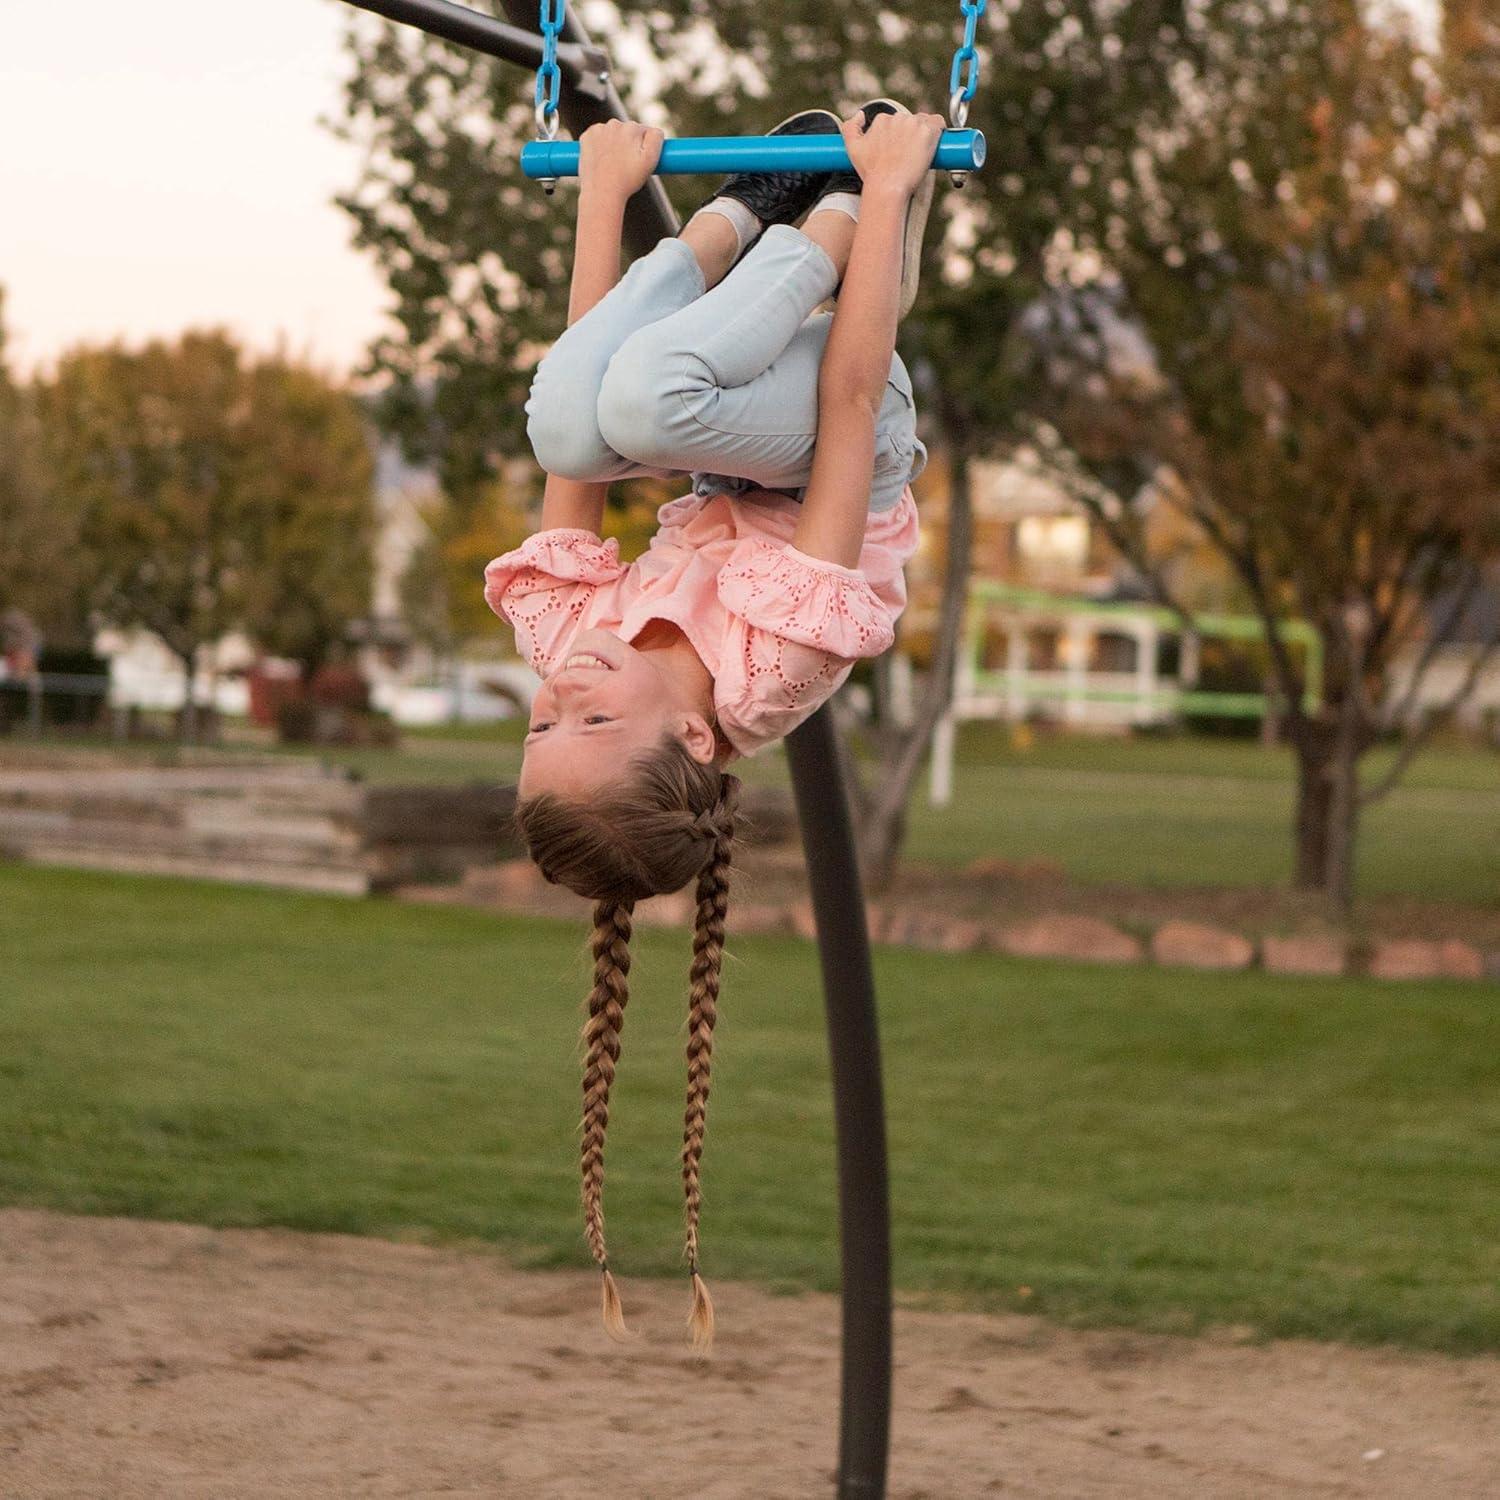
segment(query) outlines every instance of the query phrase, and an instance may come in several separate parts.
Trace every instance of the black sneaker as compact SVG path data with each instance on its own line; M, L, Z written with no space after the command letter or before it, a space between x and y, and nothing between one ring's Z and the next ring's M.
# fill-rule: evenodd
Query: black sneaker
M744 204L764 226L793 223L803 217L817 199L826 192L830 174L781 172L747 173L729 176L709 199L727 197ZM826 110L807 110L789 117L768 133L774 136L840 133L841 123L837 116Z
M919 285L921 249L935 188L935 174L930 171L908 204L903 249L903 263L899 314L902 319L909 313L916 299ZM857 172L831 174L823 190L823 195L834 193L861 194L863 184ZM867 127L881 114L910 114L907 108L894 100L883 98L868 102L861 107Z

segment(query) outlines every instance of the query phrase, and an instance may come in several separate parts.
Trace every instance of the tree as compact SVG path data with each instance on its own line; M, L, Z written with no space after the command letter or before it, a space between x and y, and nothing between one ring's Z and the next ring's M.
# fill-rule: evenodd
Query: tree
M1086 242L1104 220L1112 188L1143 128L1157 118L1167 76L1188 47L1184 0L1013 0L989 8L985 82L974 123L990 126L991 162L963 194L941 197L928 238L923 297L903 339L933 444L947 449L952 482L950 540L939 651L912 725L879 724L868 738L876 766L857 786L865 864L877 882L888 877L900 847L911 785L947 701L968 579L969 458L999 452L1011 441L1027 395L1014 363L1004 357L1020 314L1050 281L1061 241ZM548 201L520 177L516 156L533 129L528 84L519 72L427 37L355 19L348 30L354 70L345 94L346 133L366 150L362 177L341 201L395 294L396 332L373 348L370 369L389 381L382 417L419 453L442 460L448 493L463 505L504 457L526 452L520 415L536 358L562 324L571 230L571 191ZM659 98L637 77L615 78L636 114L668 121L679 135L762 130L798 102L815 101L846 109L879 92L933 104L946 97L949 64L961 22L957 6L872 7L842 0L811 6L796 0L663 0L640 12L616 10L601 37L621 54L646 45L661 62ZM704 183L669 183L680 209L702 200Z
M501 484L496 483L484 497L461 509L436 501L425 508L426 535L412 553L400 581L401 609L414 637L440 657L450 656L464 644L493 628L494 616L483 598L483 571L489 559L523 542L526 530L519 507L505 501Z
M247 447L238 485L251 534L244 585L244 626L266 652L298 662L306 682L347 642L350 623L368 614L371 600L375 524L371 438L364 415L351 395L318 372L277 357L259 362L247 371L248 397Z
M54 375L37 386L37 405L52 482L79 514L78 535L87 560L90 601L99 618L119 626L144 628L157 635L182 664L187 686L182 733L197 737L195 692L199 651L235 628L256 630L284 648L317 655L351 612L363 611L369 576L370 463L354 405L319 377L275 359L252 365L223 332L189 332L173 343L76 349L62 356Z
M1359 811L1395 786L1428 730L1411 732L1390 774L1361 787L1358 763L1388 729L1407 730L1425 676L1500 557L1500 30L1466 5L1450 13L1445 46L1429 52L1390 19L1371 19L1354 0L1321 1L1210 16L1196 68L1179 73L1178 131L1133 174L1106 232L1111 264L1153 351L1150 371L1109 360L1103 340L1069 336L1049 348L1061 431L1117 489L1163 464L1171 480L1151 487L1157 502L1178 507L1232 565L1245 595L1261 618L1299 774L1296 882L1350 906ZM1328 667L1320 703L1310 702L1303 665L1284 642L1284 623L1300 615L1321 633ZM1155 577L1139 507L1108 508L1092 506L1145 575ZM1403 657L1417 666L1402 703L1391 702L1392 669ZM1449 708L1457 707L1500 641L1482 646Z
M76 509L48 483L33 393L13 377L7 361L3 293L0 289L0 615L14 610L28 617L46 638L76 643L86 632L86 608L79 595L84 573L79 553Z

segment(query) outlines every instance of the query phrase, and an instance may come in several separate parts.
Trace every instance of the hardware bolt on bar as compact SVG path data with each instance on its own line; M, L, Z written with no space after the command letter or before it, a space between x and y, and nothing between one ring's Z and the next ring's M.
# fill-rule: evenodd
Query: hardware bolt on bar
M842 137L831 134L778 137L677 138L664 141L657 171L659 175L712 174L739 172L847 172L853 168ZM578 175L580 147L576 141L540 140L524 145L521 155L522 172L530 179L549 180ZM949 129L942 134L932 166L938 171L965 172L981 169L986 158L986 142L982 131Z

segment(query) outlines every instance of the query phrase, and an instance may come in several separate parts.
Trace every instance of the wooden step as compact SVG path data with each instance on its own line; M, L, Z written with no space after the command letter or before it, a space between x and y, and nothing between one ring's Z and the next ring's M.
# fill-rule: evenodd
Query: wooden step
M258 885L349 896L364 896L370 892L370 880L363 870L337 868L324 865L288 865L265 862L238 861L167 853L148 854L141 851L119 851L90 846L46 845L26 855L28 862L40 865L91 869L118 873L167 875L228 883Z
M64 829L28 836L0 835L0 842L13 857L32 859L51 848L81 849L92 848L122 857L138 852L142 857L175 856L304 867L324 865L341 869L365 869L360 843L318 844L272 837L237 838L208 836L185 837L178 831L105 824L73 824Z

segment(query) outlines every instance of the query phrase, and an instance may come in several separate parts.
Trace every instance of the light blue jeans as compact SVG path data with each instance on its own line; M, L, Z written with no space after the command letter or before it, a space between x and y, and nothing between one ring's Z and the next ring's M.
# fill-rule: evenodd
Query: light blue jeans
M833 315L813 313L835 291L836 270L824 251L793 227L773 226L717 287L707 292L693 251L679 239L665 239L632 266L608 296L560 337L536 372L527 407L528 432L538 463L550 474L590 482L690 474L699 496L764 488L802 496L809 480L818 427L818 374ZM911 380L899 357L894 357L879 419L869 510L880 513L896 505L906 484L926 466L926 448L916 439Z

